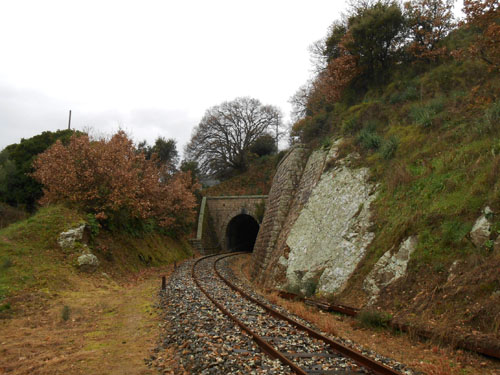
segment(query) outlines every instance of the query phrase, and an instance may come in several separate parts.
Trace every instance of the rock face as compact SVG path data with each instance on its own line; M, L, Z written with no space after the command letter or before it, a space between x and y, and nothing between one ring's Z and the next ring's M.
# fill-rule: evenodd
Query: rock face
M287 263L286 277L289 285L303 289L315 283L315 291L322 293L335 293L342 290L359 262L365 254L367 247L375 236L369 231L370 223L370 204L376 197L374 185L368 182L369 172L367 168L350 168L349 161L356 156L352 156L336 162L333 169L324 172L294 224L287 238L286 242L290 250Z
M85 222L79 226L71 229L67 231L60 234L58 239L58 243L64 251L69 251L73 250L77 241L81 241L83 239L84 231L86 226Z
M487 205L484 210L482 215L478 218L473 227L470 233L471 239L475 246L479 247L483 246L490 236L491 232L491 223L489 219L493 212L491 210Z
M407 266L413 252L416 248L418 241L417 236L412 236L402 242L397 252L391 255L391 251L387 251L377 262L364 281L363 288L370 296L369 304L374 303L377 299L381 289L391 284L406 274Z
M84 254L78 257L77 262L79 269L86 272L93 272L98 268L99 264L98 258L94 255L90 253L86 254Z
M77 227L69 230L60 234L58 239L58 243L65 252L81 252L82 254L77 259L77 265L80 270L87 272L94 272L99 265L99 261L97 257L91 253L87 245L78 243L84 239L84 235L86 224L84 223Z

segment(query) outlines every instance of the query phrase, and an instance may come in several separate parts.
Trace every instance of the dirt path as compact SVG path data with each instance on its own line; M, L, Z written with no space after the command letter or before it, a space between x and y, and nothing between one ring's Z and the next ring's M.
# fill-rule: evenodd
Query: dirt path
M143 375L155 373L145 365L144 359L148 357L156 342L160 320L154 307L161 276L171 272L171 268L148 270L118 284L101 275L78 286L77 290L51 295L51 299L45 305L43 309L32 309L21 316L0 320L0 374L110 374Z

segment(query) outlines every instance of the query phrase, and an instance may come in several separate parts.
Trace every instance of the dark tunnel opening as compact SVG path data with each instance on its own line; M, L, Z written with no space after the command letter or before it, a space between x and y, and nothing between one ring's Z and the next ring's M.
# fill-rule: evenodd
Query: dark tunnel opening
M227 247L229 251L234 252L244 251L252 253L259 229L259 224L251 215L241 214L231 219L227 227Z

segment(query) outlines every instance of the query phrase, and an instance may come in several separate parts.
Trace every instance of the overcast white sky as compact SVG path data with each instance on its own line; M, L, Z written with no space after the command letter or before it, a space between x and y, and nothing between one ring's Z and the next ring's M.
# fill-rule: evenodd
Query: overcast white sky
M45 1L1 0L0 5L0 148L45 131L67 128L68 110L72 110L72 128L81 129L91 127L105 133L112 133L120 127L128 131L136 141L147 139L151 144L157 136L177 139L180 151L190 137L192 128L198 124L206 109L239 96L253 96L264 103L279 106L287 116L290 110L288 99L310 77L309 45L326 34L328 26L337 18L345 6L344 2L335 0L283 1L279 0L225 1L221 0L189 1L150 0L130 1L70 1Z
M288 100L311 75L311 67L308 46L325 35L328 27L346 8L345 1L337 0L226 0L132 0L80 0L0 0L0 151L7 145L49 130L67 128L68 110L73 110L72 128L80 129L95 128L99 133L109 134L121 128L129 132L137 142L144 139L151 143L159 136L177 139L179 151L188 142L192 131L208 108L239 96L251 96L281 108L287 118L290 111Z

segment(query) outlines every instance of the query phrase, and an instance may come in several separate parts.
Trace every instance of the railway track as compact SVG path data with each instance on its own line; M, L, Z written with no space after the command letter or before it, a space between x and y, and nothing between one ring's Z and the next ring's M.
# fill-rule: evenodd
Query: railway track
M252 337L261 349L270 356L277 359L290 368L293 373L305 375L322 374L360 374L401 375L402 373L370 358L357 351L331 339L302 323L285 315L281 312L247 293L240 287L231 282L217 267L218 263L226 258L237 254L233 253L228 255L202 257L193 263L191 271L192 278L200 290L228 317L233 320L235 324Z

